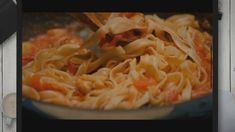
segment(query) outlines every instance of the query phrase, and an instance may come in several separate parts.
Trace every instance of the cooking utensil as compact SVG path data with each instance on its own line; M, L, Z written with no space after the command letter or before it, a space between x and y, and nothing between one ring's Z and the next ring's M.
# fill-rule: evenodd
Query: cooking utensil
M82 22L92 29L94 31L98 30L99 28L99 27L103 26L106 22L106 21L110 15L112 13L88 13L84 12L86 13L67 13L69 14L79 21Z

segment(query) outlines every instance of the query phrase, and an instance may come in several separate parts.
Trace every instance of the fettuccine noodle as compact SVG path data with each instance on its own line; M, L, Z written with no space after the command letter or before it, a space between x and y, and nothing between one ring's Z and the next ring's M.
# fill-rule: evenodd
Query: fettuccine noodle
M41 36L29 41L23 43L23 88L23 96L38 100L45 102L73 107L93 109L136 109L144 106L153 105L161 105L174 104L193 99L211 93L212 89L212 59L211 55L212 39L211 35L206 32L201 32L198 22L193 15L187 14L175 15L163 20L156 15L145 15L141 13L112 13L105 24L100 27L88 40L83 41L74 34L69 32L64 29L57 29L49 30L47 34ZM88 45L99 45L101 52L98 56L96 51L85 47Z

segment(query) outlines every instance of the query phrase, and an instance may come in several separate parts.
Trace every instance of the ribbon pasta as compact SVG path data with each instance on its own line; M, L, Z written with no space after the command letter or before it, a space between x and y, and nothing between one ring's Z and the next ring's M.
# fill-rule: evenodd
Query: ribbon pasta
M162 19L155 15L146 15L139 13L135 13L132 15L125 15L125 13L112 13L106 23L99 28L87 41L80 41L75 43L69 42L62 42L56 41L56 46L43 48L35 50L33 46L34 42L24 42L23 51L23 59L30 55L30 50L37 51L34 55L29 57L34 59L24 63L22 70L23 71L22 78L23 87L22 88L23 96L44 102L74 107L93 109L137 109L144 106L151 105L163 105L179 103L185 101L211 93L212 88L211 83L212 78L211 71L212 58L211 57L211 48L212 42L211 36L207 33L199 31L200 26L194 16L189 14L175 15L166 19ZM86 46L99 44L101 49L101 53L98 57L95 50L91 50Z

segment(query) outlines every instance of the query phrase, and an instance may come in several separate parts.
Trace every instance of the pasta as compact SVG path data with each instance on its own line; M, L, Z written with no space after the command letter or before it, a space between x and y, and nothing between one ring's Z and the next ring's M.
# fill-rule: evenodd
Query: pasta
M65 29L51 29L45 34L23 43L23 61L22 88L23 96L44 102L73 107L92 109L137 109L145 106L158 105L160 106L179 103L211 93L212 89L212 37L209 33L201 31L198 22L193 15L187 14L183 14L175 15L165 19L160 18L156 15L145 15L141 13L111 13L106 23L100 24L100 28L89 37L88 40L81 40L79 37ZM99 56L97 50L88 48L93 45L99 45Z

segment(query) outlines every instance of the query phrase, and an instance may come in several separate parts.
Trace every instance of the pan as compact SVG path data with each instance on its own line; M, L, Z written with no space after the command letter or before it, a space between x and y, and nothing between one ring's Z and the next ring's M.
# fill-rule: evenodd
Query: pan
M31 111L33 111L41 115L49 118L78 120L83 119L145 119L182 119L199 118L203 118L210 117L212 114L213 98L211 93L202 97L181 103L173 105L144 107L139 109L133 110L94 110L78 108L73 108L55 105L42 102L23 97L22 102L23 107ZM75 22L76 20L67 14L65 13L34 13L23 13L23 31L22 35L23 41L28 40L33 37L46 32L47 30L60 27L63 27ZM190 13L194 15L199 20L200 25L204 20L208 20L212 24L212 15L208 13ZM77 27L78 34L82 37L81 33L84 31L90 31L87 27L80 23L79 23ZM167 17L177 13L156 13L161 17ZM207 27L202 29L212 33L212 29ZM151 13L144 13L147 14L153 14Z

